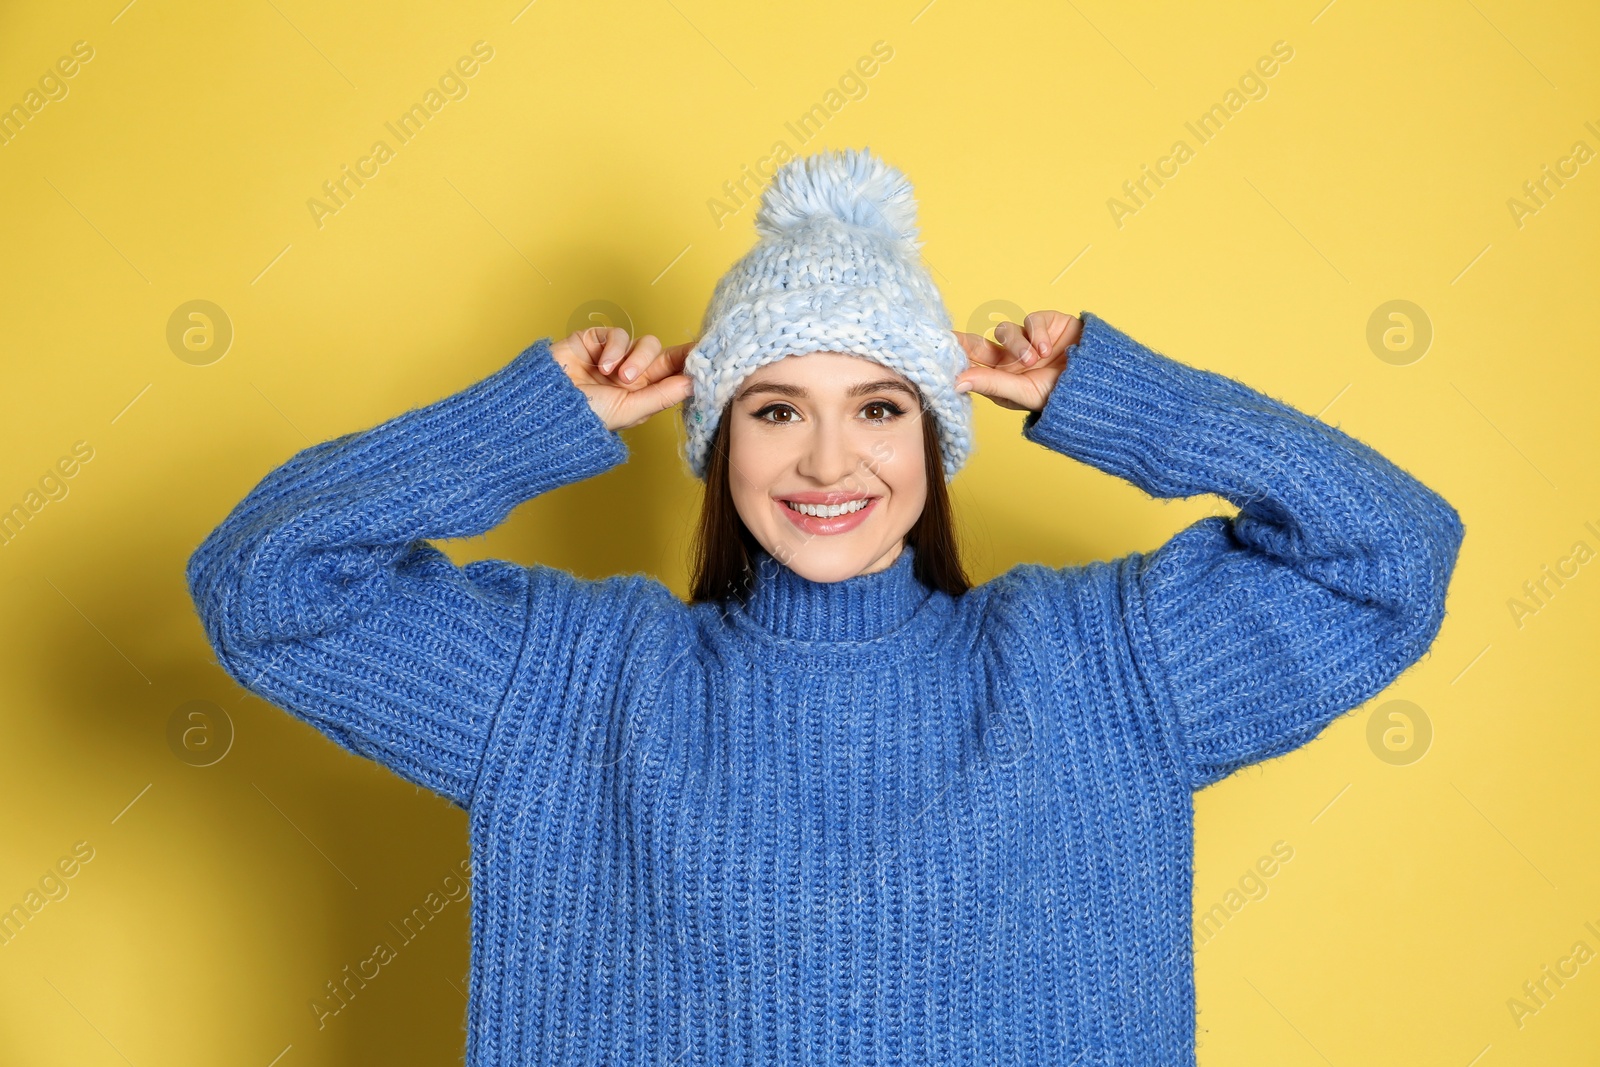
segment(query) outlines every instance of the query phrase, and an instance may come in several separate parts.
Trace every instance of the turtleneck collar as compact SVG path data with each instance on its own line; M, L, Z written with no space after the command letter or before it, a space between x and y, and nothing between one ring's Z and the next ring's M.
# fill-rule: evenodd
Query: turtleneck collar
M829 583L808 580L757 546L754 558L756 580L743 612L752 622L781 637L798 640L844 642L873 640L902 626L925 603L932 591L916 579L913 569L914 551L908 543L893 563L885 569Z

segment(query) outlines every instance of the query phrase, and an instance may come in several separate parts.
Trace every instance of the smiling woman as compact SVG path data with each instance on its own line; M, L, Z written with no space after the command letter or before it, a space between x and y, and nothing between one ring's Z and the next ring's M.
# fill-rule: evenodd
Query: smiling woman
M710 449L704 500L695 541L691 595L694 601L743 599L752 590L754 562L763 553L814 580L831 581L885 569L910 545L921 580L954 596L971 588L959 558L936 421L909 380L877 362L853 354L814 352L786 357L752 372L721 416Z
M956 391L956 375L967 362L943 303L920 256L914 200L906 176L865 150L810 156L780 170L764 197L754 225L763 238L722 277L709 301L700 338L685 358L684 373L696 386L683 414L689 431L685 458L707 486L694 555L694 600L744 600L763 556L813 581L831 582L887 569L910 544L917 578L954 596L971 588L959 558L945 485L971 453L971 400Z
M700 341L675 346L601 327L536 342L495 373L440 401L304 450L265 477L193 553L186 578L221 664L237 679L356 751L469 809L473 863L467 1064L1070 1064L1195 1065L1193 794L1243 767L1294 750L1385 687L1427 651L1438 631L1464 527L1449 502L1360 441L1237 381L1169 359L1094 315L1036 311L987 339L954 332L914 247L914 213L903 176L868 154L822 154L777 174L758 220L765 239L718 284ZM975 587L960 573L945 488L971 451L969 389L1023 415L1025 438L1167 499L1220 494L1240 511L1197 521L1154 551L1062 569L1024 562ZM694 603L640 573L589 581L549 566L487 559L459 567L426 540L484 534L527 499L605 472L629 457L621 432L683 402L689 470L706 481Z

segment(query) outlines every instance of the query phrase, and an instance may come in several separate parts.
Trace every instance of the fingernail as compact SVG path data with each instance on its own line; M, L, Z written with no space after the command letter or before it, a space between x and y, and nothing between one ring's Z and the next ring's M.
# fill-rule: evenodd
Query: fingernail
M631 366L623 370L622 376L624 380L632 381L637 375L637 369Z

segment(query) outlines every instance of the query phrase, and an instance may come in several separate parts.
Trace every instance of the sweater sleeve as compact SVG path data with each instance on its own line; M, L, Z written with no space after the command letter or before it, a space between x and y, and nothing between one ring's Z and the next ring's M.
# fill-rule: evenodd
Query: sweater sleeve
M552 356L545 337L490 375L453 395L379 424L302 450L262 479L194 551L185 568L189 590L220 665L241 684L310 724L351 752L367 757L464 807L469 807L493 722L529 630L529 596L577 595L582 582L496 559L457 566L424 539L478 536L502 522L517 504L551 489L598 474L628 458L620 435L606 427Z
M1247 765L1291 751L1316 737L1331 720L1376 695L1427 651L1443 622L1447 589L1464 533L1459 515L1444 499L1361 441L1227 377L1182 364L1142 345L1087 311L1082 335L1043 409L1024 418L1024 437L1120 477L1160 499L1219 494L1239 509L1235 516L1199 519L1148 555L1136 553L1124 560L1123 624L1134 659L1152 683L1192 789L1198 790Z

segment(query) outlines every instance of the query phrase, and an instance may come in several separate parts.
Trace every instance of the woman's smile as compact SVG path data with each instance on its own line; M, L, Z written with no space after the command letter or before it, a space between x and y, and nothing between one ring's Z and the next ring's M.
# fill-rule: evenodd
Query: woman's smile
M810 493L776 499L786 517L797 527L808 534L829 535L847 532L859 526L874 509L876 503L880 498L876 496ZM806 498L819 498L815 503Z

